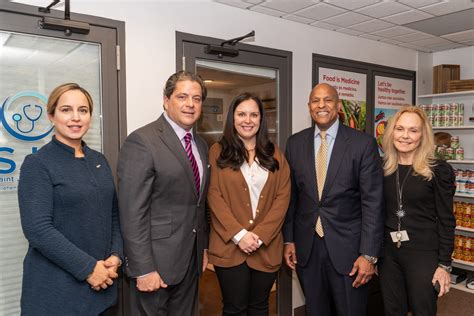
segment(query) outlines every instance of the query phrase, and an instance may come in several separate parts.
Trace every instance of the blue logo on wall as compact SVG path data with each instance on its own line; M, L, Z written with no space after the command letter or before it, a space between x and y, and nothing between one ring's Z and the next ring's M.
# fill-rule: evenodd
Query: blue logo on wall
M17 165L23 161L25 148L34 154L42 144L41 140L48 136L52 131L54 127L48 118L46 111L47 98L39 93L27 91L28 92L20 92L4 100L0 108L0 122L3 127L0 131L0 136L3 142L8 134L15 138L14 140L7 140L7 147L0 146L0 191L7 191L16 190L17 186L18 178L15 173L17 169ZM32 145L26 145L26 142Z
M14 137L23 141L37 141L49 135L53 129L53 127L46 114L45 106L47 102L47 98L39 93L35 92L20 92L11 97L6 98L0 109L0 121L7 132Z

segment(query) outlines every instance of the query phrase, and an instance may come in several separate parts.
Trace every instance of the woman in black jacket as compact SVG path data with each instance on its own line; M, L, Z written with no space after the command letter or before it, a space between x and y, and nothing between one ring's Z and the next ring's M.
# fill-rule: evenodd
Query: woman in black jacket
M405 106L389 120L383 140L384 158L384 189L387 215L385 225L384 256L379 264L380 280L386 315L407 315L408 309L415 315L436 315L436 298L448 293L450 286L451 256L454 245L455 220L452 210L455 182L454 171L447 162L434 160L434 141L431 126L424 113L419 107Z

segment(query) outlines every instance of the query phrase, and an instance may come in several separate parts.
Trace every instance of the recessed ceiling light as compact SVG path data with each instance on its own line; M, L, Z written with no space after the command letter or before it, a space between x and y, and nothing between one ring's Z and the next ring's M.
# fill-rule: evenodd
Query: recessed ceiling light
M204 81L203 79L204 83L211 83L215 80L209 79L204 79Z

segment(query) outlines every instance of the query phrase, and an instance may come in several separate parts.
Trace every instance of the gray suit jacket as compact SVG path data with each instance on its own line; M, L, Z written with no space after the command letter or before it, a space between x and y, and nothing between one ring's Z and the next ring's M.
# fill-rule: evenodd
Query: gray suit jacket
M159 119L135 131L128 136L120 152L118 167L119 195L119 205L127 272L130 277L136 277L156 270L167 284L177 284L183 279L192 258L192 250L196 251L198 271L201 272L203 250L208 246L208 227L205 212L205 201L209 179L208 148L203 139L194 135L203 167L203 178L200 195L196 190L192 168L181 142L169 123L162 115Z

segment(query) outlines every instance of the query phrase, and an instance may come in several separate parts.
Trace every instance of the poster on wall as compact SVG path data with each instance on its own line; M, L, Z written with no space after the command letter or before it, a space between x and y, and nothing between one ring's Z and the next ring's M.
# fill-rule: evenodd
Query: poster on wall
M365 132L366 125L367 95L367 75L359 73L319 67L319 83L328 83L336 88L342 104L339 114L341 121L348 126Z
M385 129L388 119L394 115L402 106L412 104L413 96L413 82L409 80L393 78L389 77L375 76L374 80L375 88L374 130L374 135L378 143L380 155L383 155L382 141Z

